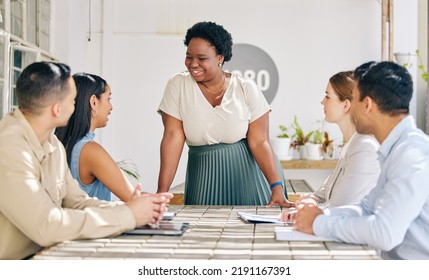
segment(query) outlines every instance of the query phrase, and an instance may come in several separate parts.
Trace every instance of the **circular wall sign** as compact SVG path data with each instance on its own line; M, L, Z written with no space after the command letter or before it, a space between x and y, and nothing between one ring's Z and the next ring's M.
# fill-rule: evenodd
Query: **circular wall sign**
M271 103L277 93L279 81L279 77L276 65L269 55L261 49L253 45L247 44L235 44L232 49L233 55L230 61L225 63L225 69L229 71L253 80L256 83L263 93L268 103Z

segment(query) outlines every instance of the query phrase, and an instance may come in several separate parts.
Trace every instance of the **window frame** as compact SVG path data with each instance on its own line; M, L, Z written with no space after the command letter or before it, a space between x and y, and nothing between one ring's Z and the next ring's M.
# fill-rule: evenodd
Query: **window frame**
M2 100L1 104L0 113L0 120L9 110L9 59L10 37L9 33L6 32L0 29L0 39L4 41L3 58L4 56L3 69L3 75L0 75L0 82L4 83L3 84L2 87L0 94L0 99Z
M17 104L13 104L14 98L14 94L16 87L16 83L14 75L16 71L22 72L24 68L32 63L37 61L41 61L41 51L33 48L24 46L16 42L10 44L9 52L10 56L9 70L10 68L9 75L8 100L8 111L10 112L16 109L18 106ZM29 54L35 54L35 59L33 60L26 61L19 67L14 65L15 61L15 52L16 50L20 51L26 55Z
M4 25L4 29L0 27L0 39L4 41L4 51L3 55L4 59L0 64L3 63L3 75L0 79L0 86L2 90L0 93L0 119L9 112L17 108L17 104L14 104L14 90L16 86L14 82L14 78L15 70L21 71L29 64L38 61L59 61L54 56L50 54L51 20L52 0L31 0L36 2L35 9L36 21L36 42L31 42L27 40L28 29L28 20L26 17L28 13L27 9L29 0L16 0L20 3L22 11L22 37L12 34L11 25L12 20L11 5L11 0L2 0L4 13L3 17ZM25 54L34 54L34 59L27 61L19 68L14 65L14 60L15 50L19 50ZM48 30L44 30L42 35L42 25L49 26ZM41 9L45 7L49 7L49 12Z

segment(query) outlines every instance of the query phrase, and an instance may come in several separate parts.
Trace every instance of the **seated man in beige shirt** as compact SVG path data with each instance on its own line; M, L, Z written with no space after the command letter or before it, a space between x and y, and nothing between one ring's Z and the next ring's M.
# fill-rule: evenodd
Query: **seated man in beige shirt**
M85 238L98 238L116 235L139 226L160 220L172 195L168 193L155 195L141 194L140 187L136 187L132 199L126 203L103 201L88 197L86 193L81 190L69 172L64 148L53 132L56 127L65 126L74 109L74 101L76 94L76 88L68 66L64 64L48 62L38 62L30 65L23 71L17 82L16 92L19 108L4 117L0 123L0 259L20 259L29 257L42 248L66 240Z

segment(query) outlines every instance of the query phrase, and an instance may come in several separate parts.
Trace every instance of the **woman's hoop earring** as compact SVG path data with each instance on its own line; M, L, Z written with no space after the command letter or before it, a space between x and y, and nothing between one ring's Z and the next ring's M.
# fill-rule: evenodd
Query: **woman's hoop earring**
M97 117L98 115L98 111L96 110L92 110L91 113L92 117ZM95 114L92 113L95 112Z
M222 65L221 61L219 64L219 67L223 66Z

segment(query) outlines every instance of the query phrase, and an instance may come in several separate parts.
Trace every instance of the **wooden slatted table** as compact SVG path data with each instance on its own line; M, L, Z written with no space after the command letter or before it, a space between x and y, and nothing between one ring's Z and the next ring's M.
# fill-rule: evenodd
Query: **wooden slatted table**
M166 265L177 259L210 260L272 260L308 259L315 260L356 259L379 259L380 257L375 250L365 245L357 245L334 242L318 241L276 241L274 228L284 224L255 224L244 222L236 212L241 211L264 215L279 215L281 207L249 206L231 206L171 205L168 210L178 213L172 222L187 222L191 225L182 236L134 235L122 235L114 237L86 240L66 241L44 249L31 258L35 260L98 259L138 259L159 260L160 265Z
M336 163L337 165L337 160L280 160L283 169L335 169Z

